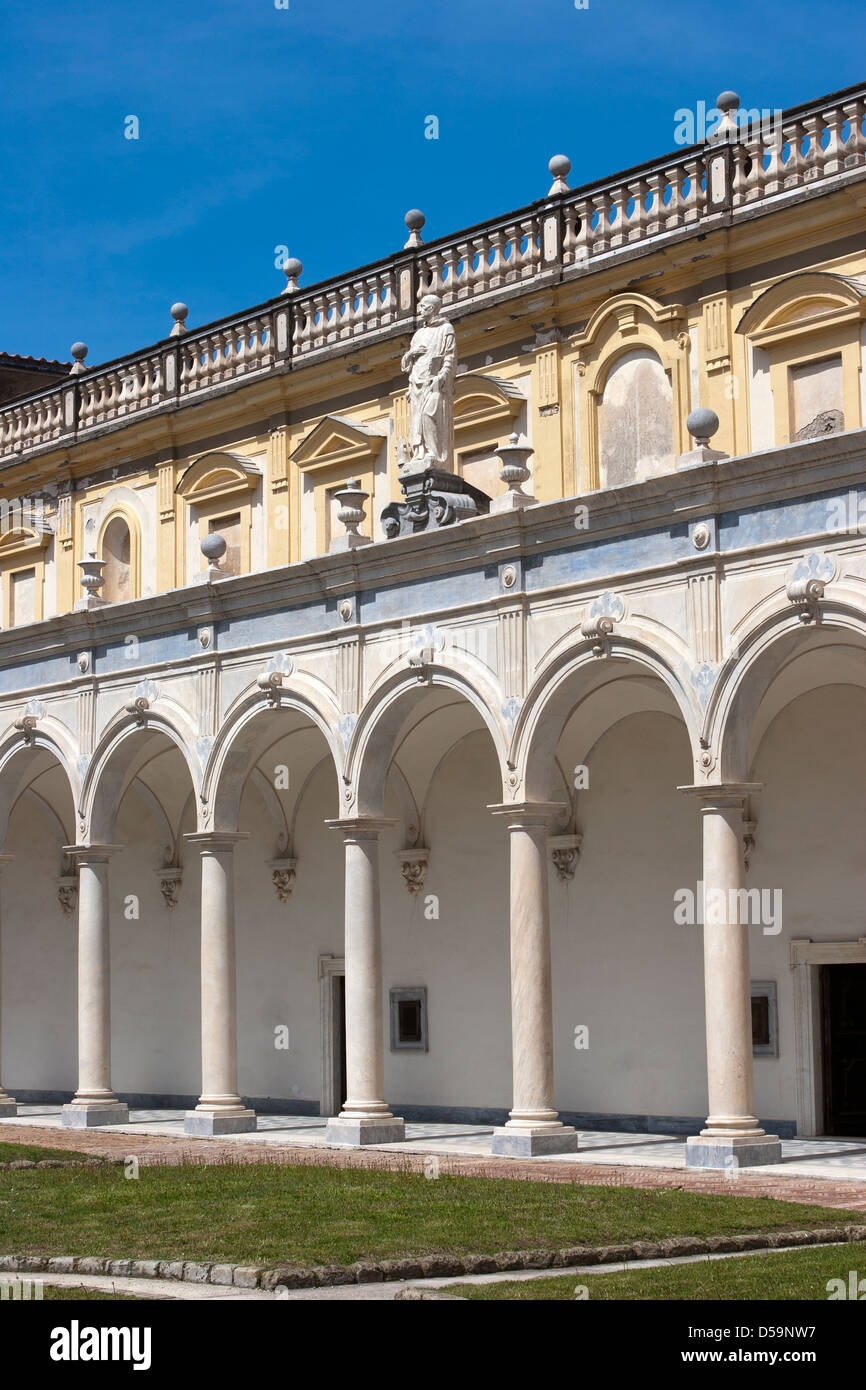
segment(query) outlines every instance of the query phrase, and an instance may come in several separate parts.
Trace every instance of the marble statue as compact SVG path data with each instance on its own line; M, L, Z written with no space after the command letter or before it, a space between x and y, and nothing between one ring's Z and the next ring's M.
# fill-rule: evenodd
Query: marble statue
M419 306L421 325L414 334L409 348L402 358L401 369L409 374L409 455L402 451L405 468L450 467L453 453L453 406L456 369L456 339L453 326L442 312L442 301L436 294L422 296Z

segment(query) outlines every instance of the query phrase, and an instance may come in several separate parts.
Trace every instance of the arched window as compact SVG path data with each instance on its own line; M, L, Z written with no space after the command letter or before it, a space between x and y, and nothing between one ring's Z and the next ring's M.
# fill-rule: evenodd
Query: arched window
M102 556L105 562L102 596L110 602L123 602L133 597L131 550L131 538L129 525L122 516L116 516L108 524L103 535Z
M648 348L637 348L620 356L608 374L598 409L598 427L600 482L601 487L611 487L672 471L675 466L673 430L673 403L671 382L658 355Z

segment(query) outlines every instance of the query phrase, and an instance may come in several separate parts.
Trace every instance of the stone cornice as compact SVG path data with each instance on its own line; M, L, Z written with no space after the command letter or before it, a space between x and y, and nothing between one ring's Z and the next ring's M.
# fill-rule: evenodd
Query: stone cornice
M476 518L451 527L221 581L218 585L198 585L87 612L66 613L34 624L0 631L0 666L27 665L68 658L70 671L16 688L20 691L82 681L75 667L75 653L96 647L123 649L123 638L133 630L140 640L234 622L270 612L312 610L309 624L291 638L281 635L249 643L249 649L326 640L365 627L372 631L400 620L364 612L364 596L406 588L405 613L426 611L425 585L433 581L521 560L524 571L536 557L552 557L564 551L591 556L614 541L617 546L603 580L626 582L634 574L680 572L684 564L705 567L708 559L719 555L731 559L756 551L755 542L716 544L700 552L674 545L672 530L686 530L689 522L738 515L797 499L848 492L866 485L866 430L857 430L692 468L618 488L536 505L516 512ZM220 646L142 660L141 666L196 664L242 655L244 644L232 639L220 654ZM629 541L647 533L664 533L657 560L630 566L616 555ZM776 533L761 546L772 551L831 541L839 534L828 530L793 536ZM524 584L504 595L488 590L466 593L457 603L462 611L494 607L527 590ZM600 581L598 570L583 575L579 567L551 585L555 593L597 591ZM335 609L340 596L361 595L360 624L342 625ZM575 529L575 507L587 506L590 520L587 530ZM101 680L121 679L120 672L111 666L91 673ZM551 586L533 585L530 596L538 602ZM134 669L124 662L123 679L128 679ZM439 611L455 605L437 603Z

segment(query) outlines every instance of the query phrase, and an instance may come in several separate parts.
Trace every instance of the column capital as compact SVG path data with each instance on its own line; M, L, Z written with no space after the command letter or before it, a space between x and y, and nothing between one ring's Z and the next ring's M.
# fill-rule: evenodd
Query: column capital
M513 829L547 826L556 819L568 814L569 809L564 803L550 802L525 802L489 804L487 808L492 815L507 817L512 824L508 827Z
M84 844L79 844L63 846L62 853L74 859L79 863L107 863L112 855L119 852L123 852L125 846L121 844L100 843Z
M749 796L763 790L763 783L737 782L726 782L686 785L677 788L681 793L695 798L703 804L701 809L708 810L715 808L722 809L741 809Z
M237 843L250 838L250 832L230 831L209 831L205 832L194 832L183 834L183 840L198 847L201 853L209 851L231 851Z
M397 824L396 820L390 818L378 817L357 816L330 820L325 820L325 825L330 829L341 831L347 839L352 838L377 838L382 831L391 828Z

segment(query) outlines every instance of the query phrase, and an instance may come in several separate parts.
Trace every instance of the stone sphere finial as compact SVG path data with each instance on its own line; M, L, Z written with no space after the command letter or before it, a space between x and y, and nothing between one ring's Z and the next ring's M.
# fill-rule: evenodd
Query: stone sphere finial
M725 113L732 110L737 110L740 105L740 99L738 94L731 90L725 90L718 95L716 99L716 105L719 110Z
M227 543L224 536L216 531L203 537L200 548L203 555L209 564L218 564L227 551Z
M81 373L85 370L84 361L88 352L88 348L86 344L80 341L77 341L70 346L70 353L74 360L74 364L71 370L71 374L77 374Z
M686 427L689 433L695 440L698 445L708 445L709 441L719 428L719 418L715 412L705 407L698 407L689 414L686 421Z
M404 217L405 224L411 234L405 244L405 248L417 246L422 244L421 230L425 224L426 218L420 209L414 208L407 211Z
M299 288L298 281L303 269L303 264L297 257L289 257L284 261L283 270L286 277L286 283L283 293L291 293L295 291Z
M179 336L187 332L187 329L185 321L189 313L188 306L181 302L176 302L171 306L170 313L175 322L170 333L171 337Z
M549 160L548 169L554 181L547 196L561 194L569 191L567 177L571 169L571 160L563 154L556 154Z

